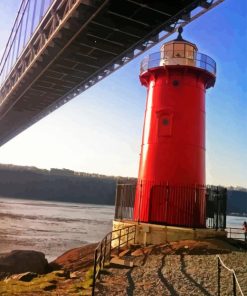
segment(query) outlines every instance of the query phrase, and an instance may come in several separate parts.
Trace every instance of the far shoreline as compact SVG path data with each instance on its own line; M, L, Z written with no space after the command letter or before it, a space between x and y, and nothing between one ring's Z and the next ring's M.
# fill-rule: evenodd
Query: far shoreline
M88 205L107 206L114 206L114 204L103 203L85 202L81 202L65 200L54 200L40 199L36 199L25 197L16 197L4 196L0 196L0 200L4 200L6 199L19 201L34 202L51 203L68 204L72 204L79 205L77 204ZM247 213L241 213L231 212L226 214L228 215L227 216L247 218Z

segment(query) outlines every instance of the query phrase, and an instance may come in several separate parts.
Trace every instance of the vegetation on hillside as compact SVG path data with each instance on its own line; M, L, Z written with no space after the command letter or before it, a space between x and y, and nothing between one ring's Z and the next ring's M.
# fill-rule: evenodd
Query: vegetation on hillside
M115 201L115 192L117 182L124 183L134 182L135 178L128 178L112 176L108 176L97 174L92 174L81 172L76 172L66 169L57 169L53 168L49 170L41 169L35 167L31 167L10 165L0 165L0 196L39 200L56 201L71 202L88 203L113 205ZM228 187L228 204L227 208L228 214L232 213L242 215L247 215L247 189L238 187Z

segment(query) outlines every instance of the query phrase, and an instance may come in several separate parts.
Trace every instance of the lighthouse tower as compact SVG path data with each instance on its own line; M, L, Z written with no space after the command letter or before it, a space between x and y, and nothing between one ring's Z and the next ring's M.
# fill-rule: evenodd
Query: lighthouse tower
M144 222L191 227L205 227L205 103L205 90L215 85L216 65L214 60L204 54L199 53L196 45L182 38L182 30L180 26L177 38L162 45L159 53L155 53L150 55L142 61L140 77L141 84L147 88L147 98L142 140L138 180L135 199L134 214L134 220Z

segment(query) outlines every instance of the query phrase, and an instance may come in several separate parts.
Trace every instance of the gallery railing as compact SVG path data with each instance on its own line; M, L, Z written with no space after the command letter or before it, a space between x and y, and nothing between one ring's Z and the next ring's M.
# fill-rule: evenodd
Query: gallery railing
M162 206L156 209L156 217L159 217L161 221L166 221L164 217L169 216L169 209L172 208L176 210L177 220L189 216L189 222L192 228L197 226L196 222L198 219L198 212L201 212L204 217L207 228L220 229L226 229L226 213L227 191L225 188L216 186L206 186L202 185L186 186L177 186L166 184L157 184L153 182L143 182L138 184L117 184L115 207L115 220L134 220L133 212L134 208L135 198L139 199L139 205L142 204L142 200L146 199L148 192L152 192L156 194L156 198ZM139 222L138 210L135 215L135 220ZM201 210L201 206L205 208L205 210ZM161 223L165 225L169 225L169 223Z
M191 66L205 70L214 75L216 75L216 62L210 57L204 54L197 52L193 51L179 50L175 50L173 51L164 51L158 52L151 54L143 59L141 63L140 72L141 74L149 69L161 66L178 65Z

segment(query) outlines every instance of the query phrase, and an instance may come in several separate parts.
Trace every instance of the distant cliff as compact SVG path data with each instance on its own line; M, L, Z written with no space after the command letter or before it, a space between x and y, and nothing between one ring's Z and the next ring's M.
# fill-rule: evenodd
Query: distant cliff
M113 205L114 203L117 178L94 174L90 174L74 172L66 169L62 170L56 169L44 170L33 167L27 167L8 165L0 165L0 196L30 199L71 202L106 204Z
M7 197L55 201L72 202L103 204L113 205L115 201L115 196L116 184L119 179L122 182L133 182L134 178L125 178L112 176L108 176L78 172L66 169L59 169L43 170L35 167L31 167L8 165L0 165L0 196ZM236 188L230 187L228 190L228 214L232 213L244 215L247 215L247 190L243 188Z

